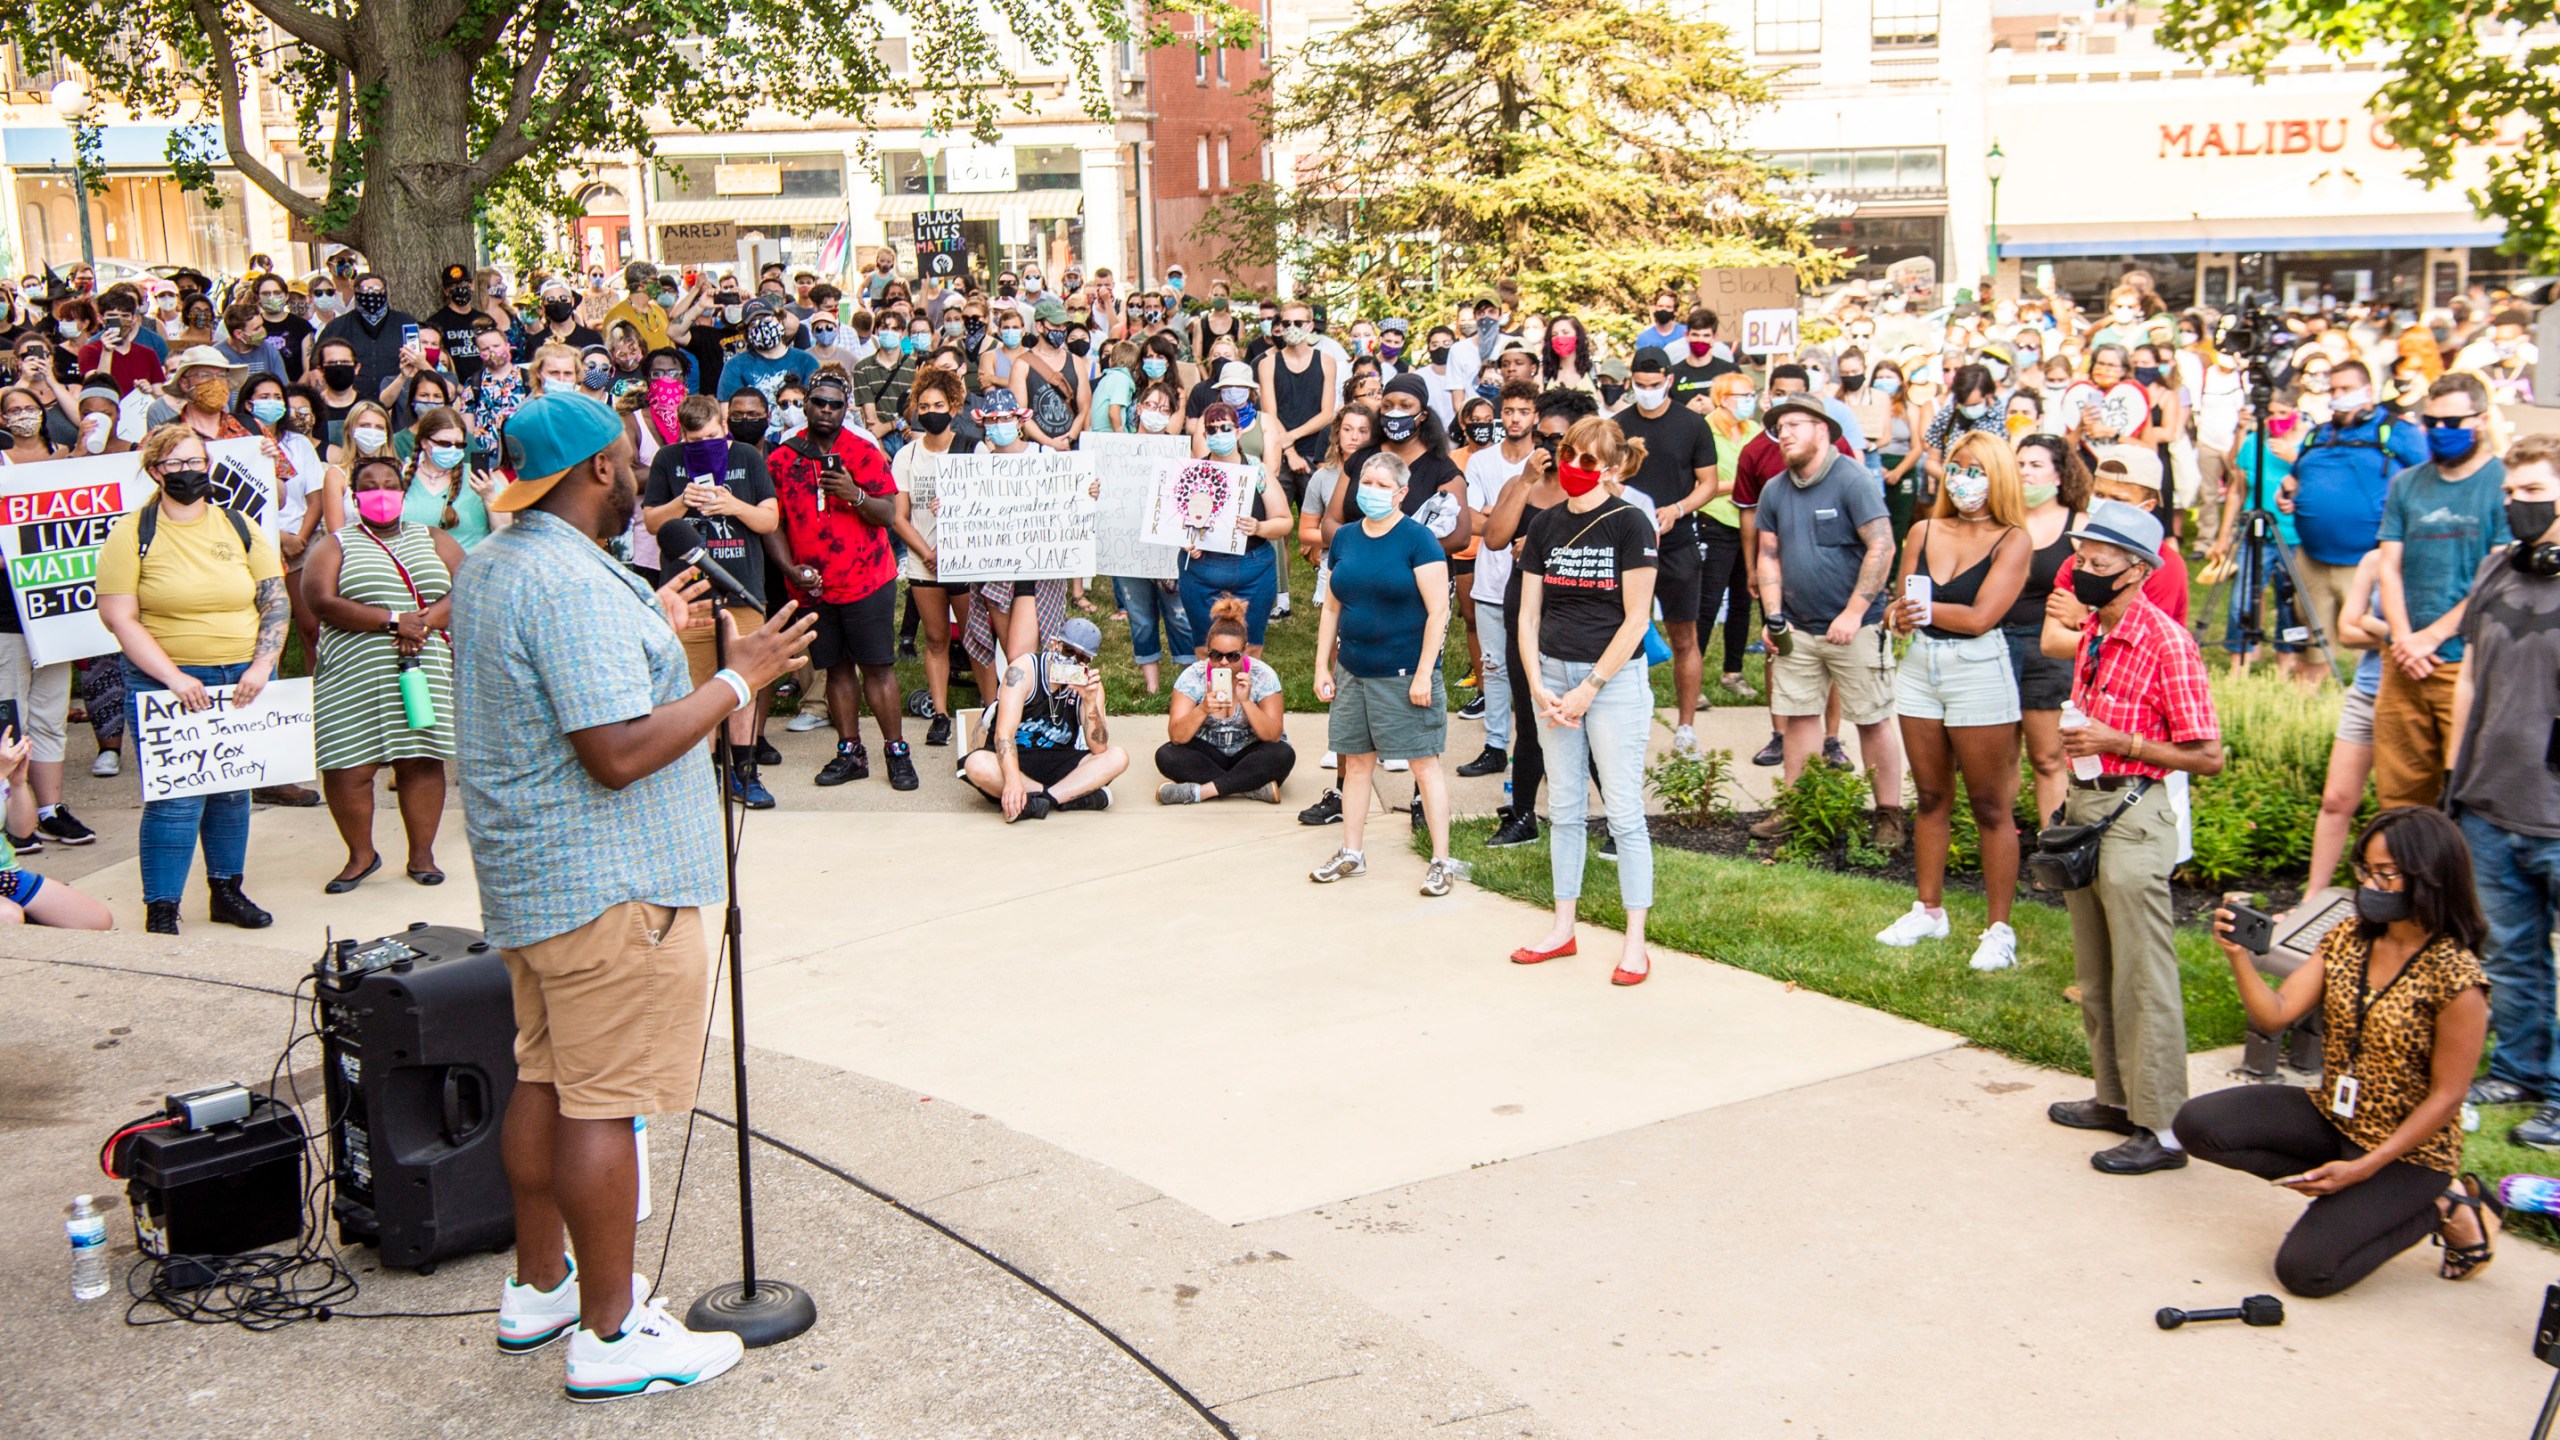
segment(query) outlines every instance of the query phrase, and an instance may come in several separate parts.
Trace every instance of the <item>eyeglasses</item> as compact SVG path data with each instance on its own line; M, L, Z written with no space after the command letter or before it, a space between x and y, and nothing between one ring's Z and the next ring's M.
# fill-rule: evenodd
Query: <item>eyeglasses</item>
M165 461L159 468L159 473L164 476L173 475L206 475L210 473L209 463L202 461Z
M2460 427L2470 421L2480 418L2479 414L2467 414L2455 416L2420 416L2425 427L2432 430Z
M2394 866L2371 867L2361 862L2356 862L2351 869L2361 882L2384 887L2395 887L2405 882L2405 872Z

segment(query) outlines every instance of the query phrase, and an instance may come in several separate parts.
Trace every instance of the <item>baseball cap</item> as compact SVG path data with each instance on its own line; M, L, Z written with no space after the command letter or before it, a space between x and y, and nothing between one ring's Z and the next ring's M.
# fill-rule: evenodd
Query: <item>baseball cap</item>
M519 478L487 502L490 509L505 512L522 510L542 498L565 473L608 448L624 432L621 420L611 408L584 395L565 391L550 391L526 401L504 423L502 431L509 455L516 457Z
M1046 297L1039 301L1033 312L1035 320L1045 325L1065 325L1067 318L1066 306L1056 297Z
M2110 445L2097 448L2098 461L2093 478L2132 484L2158 493L2163 489L2161 463L2155 450L2137 445Z
M1647 345L1636 349L1628 365L1628 372L1667 373L1671 367L1667 351L1663 347Z
M1068 618L1057 634L1058 641L1063 647L1076 651L1088 660L1098 655L1102 637L1098 626L1090 619L1080 616Z
M454 285L471 283L472 273L467 266L454 262L443 267L441 285L448 288Z
M2075 542L2109 544L2125 551L2146 565L2159 565L2164 532L2159 519L2141 507L2122 501L2099 499L2094 501L2071 533Z
M1381 332L1403 335L1409 332L1409 321L1401 317L1389 317L1378 324Z

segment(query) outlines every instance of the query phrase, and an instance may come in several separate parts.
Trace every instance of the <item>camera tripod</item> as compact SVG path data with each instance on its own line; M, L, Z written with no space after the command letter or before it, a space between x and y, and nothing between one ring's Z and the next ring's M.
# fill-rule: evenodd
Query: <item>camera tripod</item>
M2266 465L2270 438L2264 429L2274 389L2262 349L2244 356L2249 412L2258 426L2245 505L2236 521L2236 534L2223 537L2237 548L2232 576L2209 593L2221 603L2209 605L2198 623L2199 637L2214 615L2226 613L2233 596L2248 597L2238 619L2243 656L2256 653L2267 638L2260 616L2269 579L2268 560L2271 555L2294 593L2297 624L2277 637L2284 642L2314 648L2334 673L2336 657L2320 619L2307 600L2307 593L2294 549L2282 540L2267 488Z

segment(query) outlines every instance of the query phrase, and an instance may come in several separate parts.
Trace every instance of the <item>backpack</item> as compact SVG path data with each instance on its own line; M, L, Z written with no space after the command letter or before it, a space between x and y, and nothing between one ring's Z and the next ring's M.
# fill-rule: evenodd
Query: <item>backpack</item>
M137 569L146 558L155 538L160 507L155 501L144 506L137 519ZM228 519L242 545L244 563L253 551L249 519L237 511L217 505L215 509Z

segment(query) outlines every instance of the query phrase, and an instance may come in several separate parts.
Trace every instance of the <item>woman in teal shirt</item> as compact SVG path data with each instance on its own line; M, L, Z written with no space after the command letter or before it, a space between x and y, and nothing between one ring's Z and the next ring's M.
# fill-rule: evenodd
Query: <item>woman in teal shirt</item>
M422 414L413 428L404 521L448 533L467 552L486 539L494 527L488 502L504 485L495 474L476 470L470 464L468 428L460 412L441 405Z

